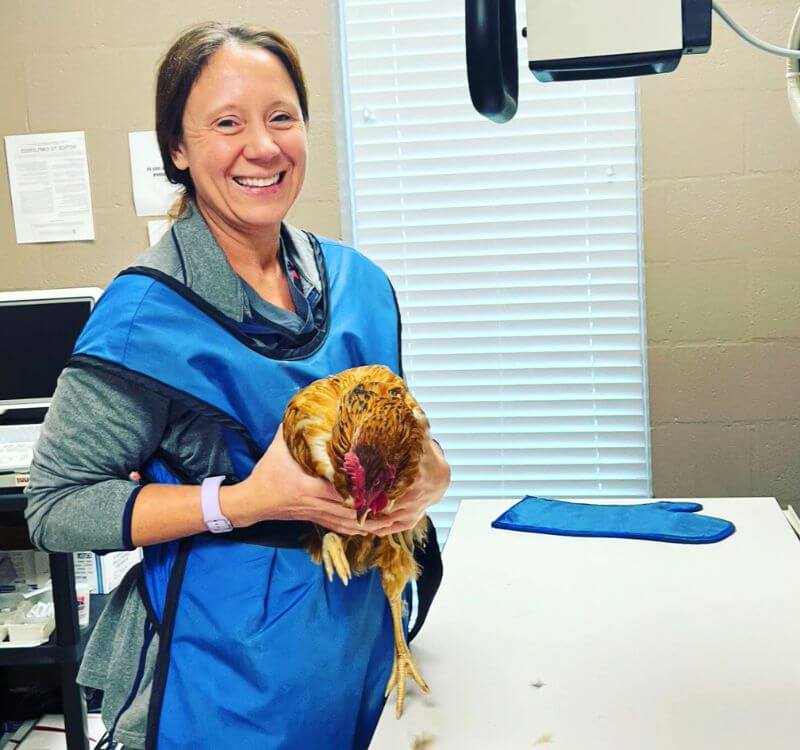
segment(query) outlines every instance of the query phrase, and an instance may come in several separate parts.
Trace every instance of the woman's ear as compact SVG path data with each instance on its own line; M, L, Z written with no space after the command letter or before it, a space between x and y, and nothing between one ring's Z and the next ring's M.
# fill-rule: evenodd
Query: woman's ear
M181 142L171 154L172 161L178 170L184 170L188 168L189 164L188 160L186 156L184 147Z

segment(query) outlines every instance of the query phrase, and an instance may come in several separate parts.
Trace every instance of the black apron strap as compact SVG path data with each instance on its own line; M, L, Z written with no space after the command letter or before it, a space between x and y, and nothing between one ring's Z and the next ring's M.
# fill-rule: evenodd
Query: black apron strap
M408 642L412 641L419 631L424 623L441 582L443 573L443 564L435 527L430 517L428 516L428 531L424 545L415 548L414 555L416 561L420 568L420 575L417 581L418 611L414 625L409 633Z

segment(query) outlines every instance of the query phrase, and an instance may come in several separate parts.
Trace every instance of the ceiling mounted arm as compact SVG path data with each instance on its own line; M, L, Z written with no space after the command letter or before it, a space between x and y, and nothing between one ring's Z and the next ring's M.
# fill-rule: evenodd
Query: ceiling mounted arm
M511 119L517 111L518 95L518 72L515 0L465 0L466 40L467 69L470 94L475 109L489 119L499 123L504 123Z

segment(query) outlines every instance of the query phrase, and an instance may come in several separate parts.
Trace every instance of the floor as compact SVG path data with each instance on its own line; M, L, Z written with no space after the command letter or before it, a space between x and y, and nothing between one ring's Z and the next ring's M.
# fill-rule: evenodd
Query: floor
M17 750L66 750L66 743L63 732L64 725L62 716L48 715L38 721L32 729L26 725L6 744L5 748L13 748ZM94 748L106 730L99 716L91 713L88 717L88 731L90 739L90 748ZM21 742L19 741L24 736Z

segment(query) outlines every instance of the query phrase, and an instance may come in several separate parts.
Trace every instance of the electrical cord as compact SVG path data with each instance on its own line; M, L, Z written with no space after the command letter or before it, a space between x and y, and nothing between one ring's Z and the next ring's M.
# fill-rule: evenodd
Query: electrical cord
M795 121L800 125L800 71L797 58L788 58L786 65L787 91L790 108ZM788 44L789 48L795 48L800 47L800 10L798 10L791 29Z
M787 93L791 111L796 123L800 126L800 68L798 64L800 57L800 18L800 9L796 15L790 33L787 48L782 48L760 40L739 26L730 17L716 2L712 0L712 8L722 20L726 23L741 37L758 48L769 53L787 58L786 65Z
M775 55L793 58L800 58L800 49L790 49L776 46L757 38L738 25L714 0L712 0L712 8L720 17L725 22L741 37L746 41L762 50Z

